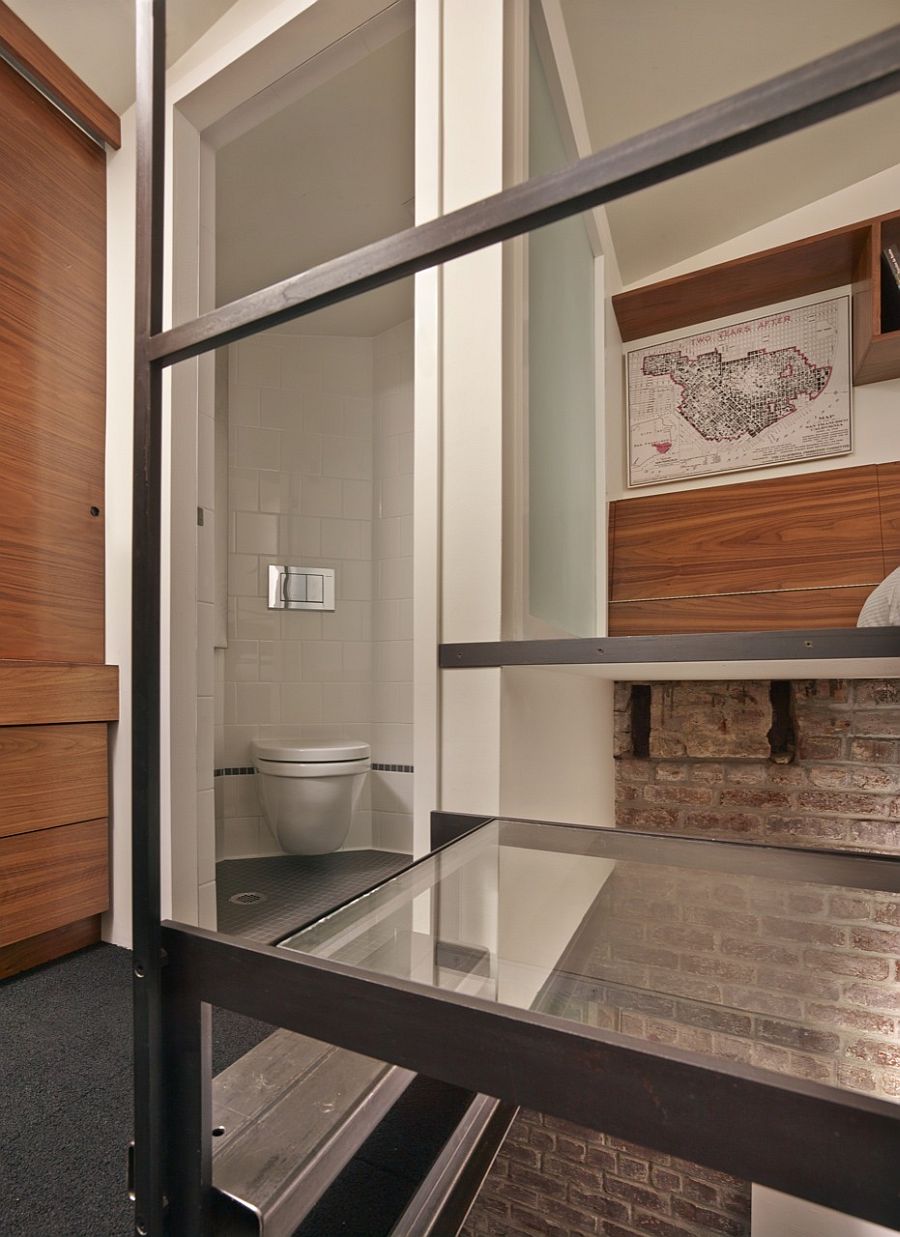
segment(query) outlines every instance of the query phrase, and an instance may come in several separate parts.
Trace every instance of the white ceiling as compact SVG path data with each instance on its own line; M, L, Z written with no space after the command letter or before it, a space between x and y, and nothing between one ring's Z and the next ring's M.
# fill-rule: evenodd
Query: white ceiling
M135 0L6 0L10 8L115 111L121 115L133 102L135 95L134 72ZM167 6L167 64L173 63L234 4L236 0L171 0Z
M219 151L219 293L225 300L410 225L413 188L413 46L409 33L388 43ZM592 144L596 150L885 28L900 19L899 0L581 0L561 0ZM625 283L640 279L898 162L899 96L609 205L610 224ZM117 112L133 101L133 0L9 0L12 8ZM372 333L409 315L408 283L335 308L322 320L308 319L303 329ZM175 60L231 6L234 0L169 0L169 63Z
M900 20L899 0L561 0L593 148L599 149L719 99L890 26ZM900 161L900 100L898 96L609 205L610 226L625 283L640 279Z

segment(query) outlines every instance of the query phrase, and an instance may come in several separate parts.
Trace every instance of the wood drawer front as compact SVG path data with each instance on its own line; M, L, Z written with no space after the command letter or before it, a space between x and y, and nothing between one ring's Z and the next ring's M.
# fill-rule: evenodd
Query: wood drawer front
M0 839L0 946L44 933L105 910L108 906L108 827L105 818Z
M118 667L103 665L36 664L11 661L0 661L0 726L76 722L115 721L118 717Z
M104 723L48 726L0 727L0 838L80 821L91 821L108 815L107 727Z
M101 916L97 914L5 946L0 946L0 980L99 942L101 938Z

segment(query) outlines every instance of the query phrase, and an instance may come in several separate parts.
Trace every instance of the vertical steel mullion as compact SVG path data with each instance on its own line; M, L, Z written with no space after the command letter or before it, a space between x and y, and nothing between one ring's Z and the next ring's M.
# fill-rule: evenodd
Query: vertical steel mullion
M165 1183L167 1199L165 1232L172 1237L211 1237L212 1129L211 1008L200 1000L196 981L181 965L166 966L163 978L164 1010L162 1025L163 1063L165 1082Z
M166 1134L163 1108L161 955L160 932L160 584L161 368L150 360L149 341L162 327L164 159L165 139L165 0L136 0L136 217L132 635L132 848L135 1154L135 1233L142 1237L163 1237L165 1221L163 1158Z

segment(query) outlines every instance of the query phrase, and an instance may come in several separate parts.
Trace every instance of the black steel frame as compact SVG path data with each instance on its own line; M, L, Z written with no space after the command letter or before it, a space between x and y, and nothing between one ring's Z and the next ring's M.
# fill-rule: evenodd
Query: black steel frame
M884 1224L900 1227L900 1208L893 1178L900 1151L898 1112L886 1103L736 1065L713 1067L703 1058L522 1012L359 973L347 968L160 920L159 781L159 686L161 375L165 367L397 279L636 191L878 99L900 88L900 26L543 177L361 249L166 331L162 331L165 0L137 0L137 186L133 611L133 876L135 1087L135 1231L142 1237L203 1237L210 1229L209 1007L214 1003L519 1104L524 1104L716 1166ZM441 664L497 665L483 653ZM708 659L698 638L677 659Z
M194 1068L199 1055L201 1002L215 1004L499 1099L505 1103L532 1108L749 1179L893 1227L900 1227L900 1202L896 1194L896 1167L900 1153L900 1117L894 1104L736 1064L713 1065L698 1053L636 1042L617 1033L576 1026L530 1011L521 1011L453 993L434 993L410 982L366 974L339 963L300 956L278 948L252 945L185 925L163 927L173 993L177 995L185 1058L171 1084L187 1096L199 1090ZM199 1173L178 1172L171 1204L180 1220L172 1230L185 1235L204 1232L197 1190ZM193 1102L181 1116L184 1150L210 1141L209 1113Z
M763 631L653 636L629 636L462 643L439 645L439 664L442 669L457 669L514 666L582 665L622 666L622 678L627 678L631 665L652 663L790 661L883 659L896 658L900 669L900 627Z

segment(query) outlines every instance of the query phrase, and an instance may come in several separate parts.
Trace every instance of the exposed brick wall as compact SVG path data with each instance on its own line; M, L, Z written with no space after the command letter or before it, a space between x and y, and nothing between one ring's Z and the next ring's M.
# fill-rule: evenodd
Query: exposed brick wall
M569 984L567 1015L653 1042L667 1043L789 1074L893 1098L900 1096L900 968L900 895L776 881L770 878L620 862L602 891L591 935L596 945L578 970L599 982Z
M783 845L806 845L897 852L900 842L900 680L795 682L792 695L798 754L792 763L778 763L768 758L765 737L772 720L762 703L768 700L768 684L738 683L655 684L651 714L651 759L637 759L629 756L629 686L618 684L616 700L618 825L642 830L771 841ZM740 734L744 749L735 746L734 733ZM754 750L752 759L734 752Z
M749 1188L727 1175L526 1110L518 1116L464 1229L468 1237L656 1237L705 1237L709 1234L744 1237L749 1233Z
M891 1098L900 1096L900 898L837 888L805 892L787 884L620 863L602 894L596 949L587 968L596 982L570 994L572 1013L593 1024ZM771 712L768 683L653 684L649 760L630 756L630 687L619 684L616 700L618 825L644 830L813 846L898 852L900 846L900 680L801 682L791 685L796 759L768 756ZM466 1234L633 1237L748 1237L750 1184L545 1117L525 1112L519 1116L466 1225Z

